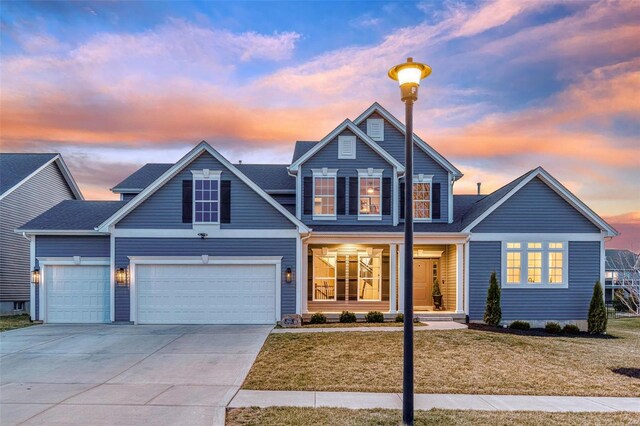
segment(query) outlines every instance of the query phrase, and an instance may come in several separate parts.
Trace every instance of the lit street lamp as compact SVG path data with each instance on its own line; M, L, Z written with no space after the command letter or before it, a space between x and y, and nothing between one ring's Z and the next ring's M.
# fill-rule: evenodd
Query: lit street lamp
M412 195L413 183L413 103L417 100L420 81L431 74L431 69L428 65L416 62L410 57L407 62L391 68L388 73L389 77L399 82L401 93L401 99L405 104L405 193L404 216L405 220L404 227L405 238L404 283L404 321L403 364L403 425L414 425L414 374L413 309L413 199Z

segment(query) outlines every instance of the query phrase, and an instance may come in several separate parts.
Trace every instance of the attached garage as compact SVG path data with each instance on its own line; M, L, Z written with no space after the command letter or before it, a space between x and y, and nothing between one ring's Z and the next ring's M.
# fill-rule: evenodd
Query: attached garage
M110 322L110 287L109 282L110 278L109 267L102 265L47 265L44 269L44 292L46 321L50 323L103 323Z
M153 263L155 260L131 260L134 265L134 277L132 291L131 317L139 324L274 324L278 316L280 272L280 259L245 260L203 259L193 260L184 260L180 263Z

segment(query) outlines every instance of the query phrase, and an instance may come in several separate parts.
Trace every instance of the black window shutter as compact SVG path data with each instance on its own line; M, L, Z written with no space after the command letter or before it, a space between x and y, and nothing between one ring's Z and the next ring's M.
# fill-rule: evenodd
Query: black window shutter
M182 223L192 223L193 219L193 180L182 180Z
M337 177L337 215L346 215L346 202L345 198L346 194L345 195L346 189L346 177Z
M308 215L312 214L313 202L313 177L304 177L304 186L303 190L304 200L304 207L303 214Z
M441 183L432 183L432 219L441 219Z
M231 223L231 181L226 180L222 180L220 183L220 223Z
M391 192L391 178L382 178L382 215L391 215L391 199L392 201Z
M399 217L404 220L405 212L405 183L400 181L399 186Z
M357 177L349 177L349 215L358 215L358 182Z

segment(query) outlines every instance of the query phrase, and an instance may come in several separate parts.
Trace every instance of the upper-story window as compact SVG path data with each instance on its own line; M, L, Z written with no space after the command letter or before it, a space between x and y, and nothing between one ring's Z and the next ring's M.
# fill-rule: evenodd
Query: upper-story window
M359 188L359 206L358 215L360 219L380 219L382 216L382 177L383 169L364 169L362 170L358 170Z
M313 169L313 215L314 219L336 219L336 193L337 169Z
M369 118L371 119L367 119L367 134L372 140L377 141L384 141L384 119L375 119Z
M220 171L212 171L205 169L203 170L192 171L193 183L193 223L208 224L217 224L220 220Z
M432 204L431 200L432 184L432 175L424 175L420 174L413 177L413 213L415 221L430 221L432 217Z
M567 242L559 242L530 241L526 242L507 242L503 244L503 281L506 286L521 286L541 288L566 288L568 284L567 249Z

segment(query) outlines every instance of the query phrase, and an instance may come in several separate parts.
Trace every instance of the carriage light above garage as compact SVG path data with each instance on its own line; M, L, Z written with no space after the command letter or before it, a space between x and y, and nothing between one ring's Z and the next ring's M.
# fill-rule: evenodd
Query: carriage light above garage
M35 267L32 271L31 275L31 279L32 283L36 285L40 284L40 271L38 267Z
M289 267L288 267L285 272L285 279L287 283L291 283L292 279L292 269Z
M115 277L116 283L121 286L126 286L128 283L128 270L124 268L119 268L116 270Z

